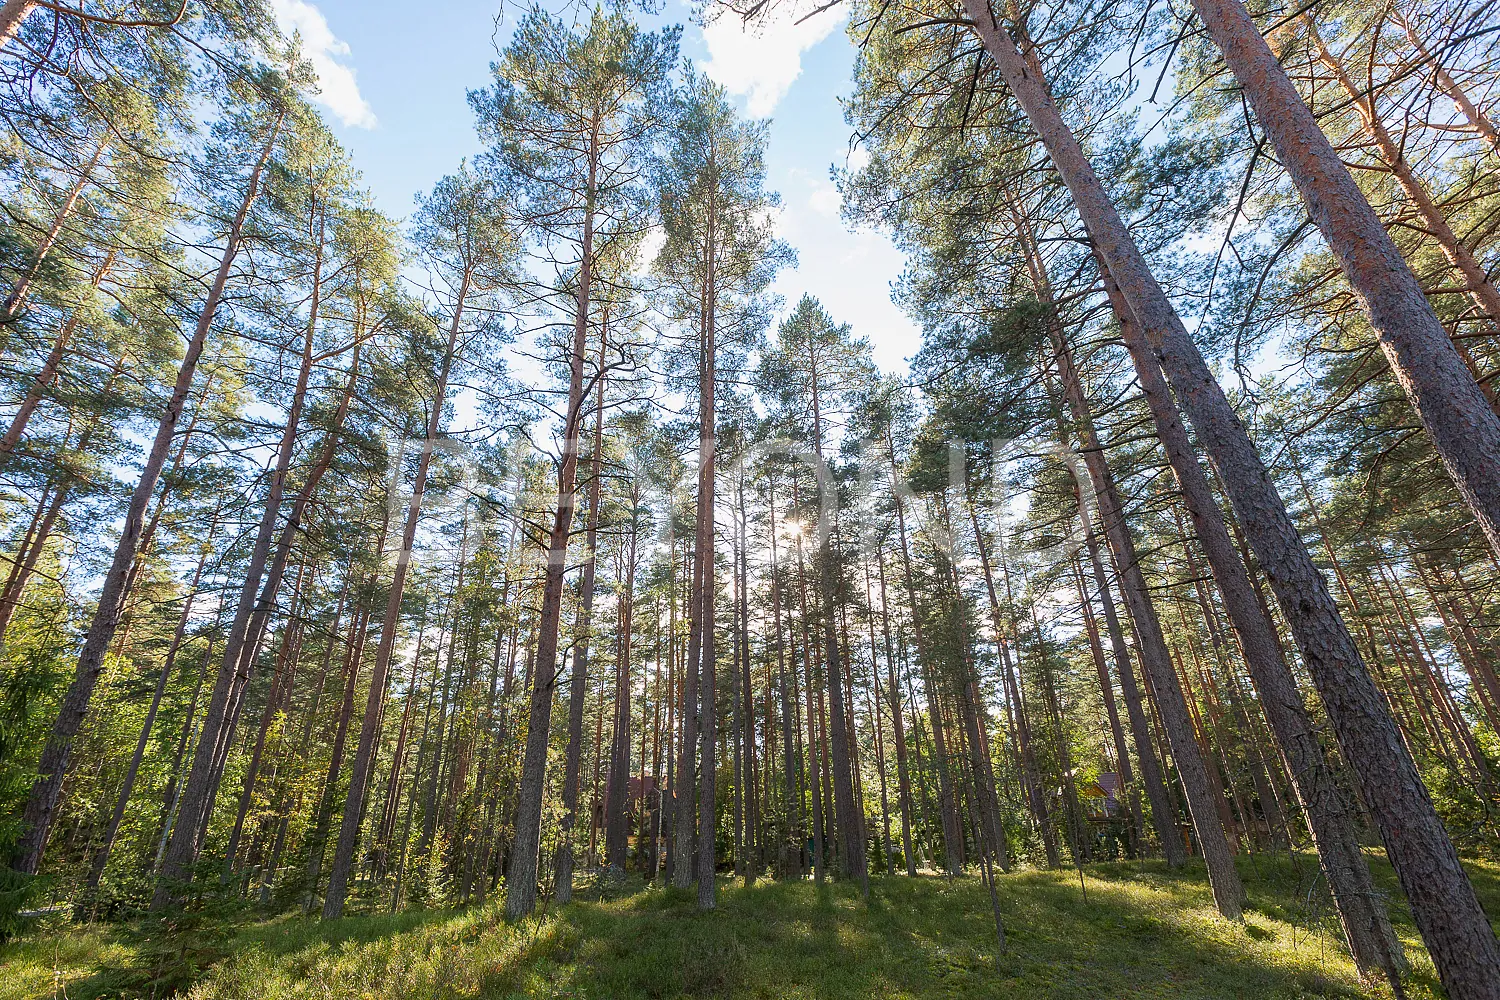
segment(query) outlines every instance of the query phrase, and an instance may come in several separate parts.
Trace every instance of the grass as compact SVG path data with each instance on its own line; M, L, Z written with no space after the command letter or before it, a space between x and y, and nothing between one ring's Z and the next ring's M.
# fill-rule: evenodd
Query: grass
M655 888L600 902L577 902L511 926L500 920L498 906L347 918L329 922L289 917L235 924L212 947L187 945L202 932L188 927L169 933L143 927L53 925L0 947L0 1000L158 996L180 984L192 1000L508 998L853 998L1065 998L1128 997L1225 998L1383 997L1389 988L1360 983L1339 942L1336 925L1319 899L1311 858L1240 859L1250 898L1243 926L1223 921L1213 910L1201 866L1174 873L1147 861L1087 867L1082 888L1077 872L1018 871L999 884L1009 948L997 957L987 896L977 879L875 878L866 903L851 886L761 882L751 888L722 882L718 912L701 915L689 895ZM1409 994L1415 998L1438 995L1432 971L1403 906L1393 912L1413 965ZM1500 913L1500 867L1480 864L1470 868L1489 913ZM1376 878L1388 892L1395 889L1390 868L1377 862Z

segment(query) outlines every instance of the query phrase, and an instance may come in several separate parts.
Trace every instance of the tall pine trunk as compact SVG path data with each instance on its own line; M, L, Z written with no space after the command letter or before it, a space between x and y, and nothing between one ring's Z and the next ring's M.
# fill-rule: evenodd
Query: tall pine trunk
M1468 94L1453 78L1441 61L1429 52L1417 32L1413 19L1393 8L1388 15L1403 29L1421 65L1430 67L1434 84L1453 101L1456 109L1494 155L1500 156L1500 131L1492 119L1479 108Z
M149 704L134 751L122 782L115 806L100 846L94 857L87 883L90 889L97 889L107 865L147 747L155 720L179 651L183 642L192 607L198 594L198 586L208 559L217 522L217 513L211 525L200 558L186 592L181 611Z
M707 242L702 343L700 357L699 456L697 514L698 589L692 598L699 609L701 664L688 666L699 671L699 787L697 861L698 907L706 911L716 906L715 854L716 796L716 648L715 616L716 593L715 525L717 319L718 290L716 268L718 250L716 224L716 203L708 208L710 223Z
M595 594L603 444L605 361L608 318L606 313L601 329L592 446L581 595L570 679L568 733L563 786L563 811L555 871L555 893L558 904L571 902L575 861L572 832L575 825L578 805L580 768L583 745L583 722L593 624L593 607Z
M629 797L631 720L631 665L638 522L641 498L638 484L633 486L631 520L627 540L624 572L625 584L619 607L620 651L615 673L614 723L610 747L610 763L604 799L605 849L606 860L613 873L624 874L628 852L627 806ZM646 813L645 724L643 715L642 728L641 800L639 808L643 817ZM638 837L638 846L643 850L647 838Z
M39 761L37 782L33 785L22 815L21 834L13 854L12 866L23 873L36 873L41 861L77 733L86 717L93 692L103 668L104 657L120 623L126 595L126 582L137 554L146 511L165 464L182 410L190 391L193 377L241 246L241 238L248 214L261 190L261 179L281 129L284 112L277 113L245 186L238 209L231 224L215 275L180 363L174 387L163 412L125 516L124 523L75 672ZM15 0L0 9L0 47L14 34L15 25L8 22Z
M57 378L63 360L81 319L83 310L75 307L61 325L42 366L34 377L4 433L0 437L0 467L4 466L22 438L29 423L44 394ZM94 273L90 281L90 288L98 289L115 263L116 251L111 250L103 263Z
M584 401L583 375L594 263L593 248L599 160L600 123L596 117L590 132L586 197L573 333L569 361L569 390L563 429L563 448L558 470L558 503L548 539L534 664L531 675L528 724L507 880L506 917L513 920L532 912L536 899L546 765L556 673L564 579L576 504L575 488L582 429Z
M1063 333L1059 327L1045 283L1039 281L1039 290L1049 309L1048 324L1064 398L1072 413L1107 539L1120 575L1120 586L1136 630L1142 663L1155 696L1158 717L1163 727L1185 796L1198 846L1206 862L1216 905L1225 918L1240 919L1245 894L1233 861L1233 854L1219 810L1215 784L1198 742L1187 699L1171 659L1127 520L1122 500L1092 423L1089 405Z
M1013 709L1016 750L1019 759L1020 777L1026 802L1043 840L1043 846L1048 868L1057 868L1060 862L1037 766L1033 739L1025 704L1014 672L1009 637L995 587L987 540L980 526L975 508L970 504L970 516L985 582L996 646L1000 655L1003 686Z
M389 668L395 649L402 599L411 561L426 483L441 423L451 371L471 276L467 270L461 279L425 430L423 448L417 467L384 616L357 748L350 772L350 785L344 808L322 913L324 920L341 917L357 845L366 792L378 748L379 726L383 714Z
M83 191L90 181L94 170L108 148L111 136L107 133L105 138L99 140L89 160L84 164L54 216L54 220L32 254L26 270L22 273L0 307L0 325L13 322L24 307L32 285L43 264L54 248ZM0 11L0 20L5 15Z
M883 644L886 662L887 686L892 722L892 733L896 748L898 786L903 854L908 877L916 877L916 861L912 836L912 799L905 730L898 679L890 627L884 557L883 549L878 558L878 570Z
M865 843L863 810L856 799L853 781L853 764L849 731L846 725L846 697L836 621L841 598L841 573L838 566L839 555L832 541L837 498L819 493L820 511L817 522L818 564L825 632L824 653L830 717L829 734L830 761L836 825L839 836L839 868L841 876L858 878L867 891L868 870ZM809 340L808 377L811 388L812 428L820 491L836 489L830 478L825 480L824 435L821 401L820 373L816 353Z
M18 33L24 21L39 5L38 0L6 0L0 8L0 51L8 46Z
M1424 232L1435 240L1445 257L1462 276L1471 299L1478 308L1493 321L1500 321L1500 293L1473 252L1457 235L1408 160L1400 144L1390 133L1381 120L1374 93L1362 93L1351 78L1344 64L1325 44L1311 16L1304 15L1302 19L1315 55L1331 73L1346 96L1356 109L1366 132L1374 144L1379 160L1385 164L1422 220ZM1460 356L1476 380L1479 376L1459 350Z
M1339 789L1293 675L1268 620L1257 602L1246 567L1239 557L1159 368L1142 348L1139 336L1126 336L1157 433L1177 481L1195 533L1206 555L1268 722L1277 739L1336 906L1350 951L1363 974L1380 974L1397 983L1404 966L1402 951L1359 846L1352 810ZM1105 281L1122 327L1133 323L1118 292L1106 275Z
M1328 590L1249 437L1146 262L1048 92L1035 60L1026 60L981 0L964 0L980 36L1027 115L1067 187L1093 241L1221 477L1236 514L1296 636L1306 666L1321 696L1345 757L1355 772L1445 986L1458 998L1500 996L1500 947L1428 794ZM1420 320L1431 308L1398 287L1397 293L1379 303L1382 313L1402 306L1418 316L1414 338L1382 332L1382 344L1399 345L1398 361L1416 340L1453 363L1438 362L1422 379L1424 393L1434 379L1456 389L1465 409L1497 421L1457 358L1440 324ZM1236 54L1230 65L1247 61L1285 83L1285 77L1242 8L1231 0L1200 0L1214 12L1231 18ZM1289 95L1273 81L1278 106L1256 107L1259 118L1282 135L1295 125L1303 147L1281 153L1305 162L1313 147L1328 149L1326 137L1301 127L1308 113L1293 88ZM1315 216L1352 211L1362 230L1374 228L1365 253L1391 246L1388 237L1356 189L1357 202L1320 203ZM1393 250L1374 255L1383 274L1410 273ZM1500 477L1500 461L1480 456L1495 477ZM1348 176L1329 149L1337 174ZM1207 19L1217 35L1224 30Z
M1469 372L1405 260L1239 0L1193 0L1196 11L1238 82L1306 206L1363 306L1394 376L1427 432L1457 488L1496 553L1500 555L1500 419ZM1460 992L1487 980L1490 988L1500 995L1500 945L1486 926L1484 935L1459 933L1452 946L1477 948L1445 974L1439 960L1441 978L1450 991ZM1462 922L1475 917L1465 904Z

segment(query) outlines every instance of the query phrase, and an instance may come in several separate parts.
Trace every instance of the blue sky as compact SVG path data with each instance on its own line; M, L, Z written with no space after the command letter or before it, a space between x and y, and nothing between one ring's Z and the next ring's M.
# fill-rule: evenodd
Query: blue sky
M719 23L704 31L689 22L682 4L673 0L665 16L685 23L684 53L730 90L748 114L773 117L768 166L770 186L782 194L781 234L798 251L799 267L782 275L775 288L791 306L804 291L819 296L832 315L871 341L882 370L905 372L905 359L917 350L918 331L889 300L890 283L899 275L903 258L881 233L851 231L838 219L838 196L829 178L829 166L846 162L849 134L837 98L849 91L853 52L837 8L804 25L773 24L758 35L746 35L735 22ZM479 149L466 97L467 90L486 85L497 39L503 44L509 23L494 24L501 0L430 0L425 4L379 0L271 0L284 29L298 28L319 75L329 124L351 152L380 208L400 218L410 213L413 196Z

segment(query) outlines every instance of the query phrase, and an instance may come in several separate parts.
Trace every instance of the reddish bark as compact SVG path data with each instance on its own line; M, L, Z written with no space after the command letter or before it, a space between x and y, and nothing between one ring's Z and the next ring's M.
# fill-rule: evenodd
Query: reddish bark
M232 270L248 214L261 189L261 177L280 133L284 112L276 114L266 140L253 167L227 235L221 258L178 370L176 380L125 515L124 525L71 683L38 764L38 778L31 791L22 816L22 831L14 852L13 868L26 873L35 873L39 867L63 780L71 759L73 741L88 712L91 697L102 670L105 655L119 625L127 592L126 584L138 550L146 510L162 472L200 358ZM4 43L8 6L0 12L0 46Z

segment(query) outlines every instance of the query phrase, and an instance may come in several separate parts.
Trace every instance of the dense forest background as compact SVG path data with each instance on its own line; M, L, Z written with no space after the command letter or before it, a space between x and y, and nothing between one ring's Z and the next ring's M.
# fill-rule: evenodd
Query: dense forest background
M1500 148L1495 7L1486 0L1353 4L943 3L849 0L848 31L860 49L846 115L856 155L835 173L847 222L887 231L909 260L893 294L924 335L906 378L877 369L868 339L811 298L782 302L771 283L796 262L765 179L766 128L679 54L679 34L624 6L514 10L488 85L468 95L484 153L433 184L401 221L379 212L313 104L316 76L259 0L7 1L0 9L0 425L0 932L54 906L83 921L165 912L378 912L473 904L500 893L512 918L588 886L671 881L711 909L724 877L868 881L922 870L981 876L1002 949L1005 871L1146 857L1202 859L1219 912L1239 919L1245 895L1235 857L1310 851L1354 962L1373 979L1399 979L1406 964L1365 853L1385 848L1438 975L1452 997L1496 996L1500 949L1459 861L1500 852ZM706 17L818 17L813 8L760 3Z

